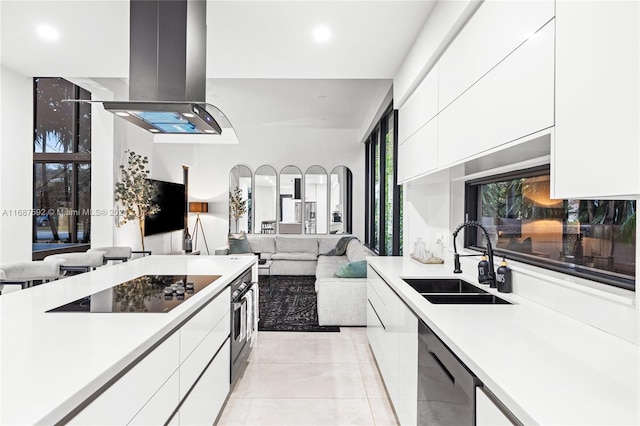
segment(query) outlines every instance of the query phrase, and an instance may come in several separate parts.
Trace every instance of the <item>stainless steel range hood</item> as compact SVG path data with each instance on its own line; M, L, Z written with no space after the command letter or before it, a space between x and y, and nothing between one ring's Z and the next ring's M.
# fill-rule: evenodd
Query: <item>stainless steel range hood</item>
M102 103L106 110L152 133L189 134L221 134L222 130L214 116L207 110L207 106L216 108L210 105L198 103L178 102L153 102L131 101L106 101Z
M117 101L103 102L105 109L126 120L154 134L222 134L223 128L232 127L222 112L214 106L205 103L206 85L206 0L130 0L130 52L129 75L129 101Z

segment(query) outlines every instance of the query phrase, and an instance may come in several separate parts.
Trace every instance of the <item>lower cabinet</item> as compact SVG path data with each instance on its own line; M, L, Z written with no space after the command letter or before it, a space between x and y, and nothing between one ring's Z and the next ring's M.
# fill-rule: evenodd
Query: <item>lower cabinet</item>
M367 332L370 344L380 370L392 403L401 424L416 424L417 418L417 377L418 355L418 319L397 295L370 266L368 270Z
M87 425L112 425L116 424L149 425L167 424L176 425L211 425L215 420L228 394L230 385L230 314L229 310L230 290L226 288L192 318L140 361L70 420L68 424Z
M475 414L477 426L505 426L518 425L522 424L515 419L510 419L494 402L481 387L476 387L476 412Z
M212 425L214 422L224 402L229 391L230 375L230 342L228 339L218 355L211 362L184 401L179 411L179 424L184 425Z
M164 424L172 414L179 401L178 389L179 383L179 372L175 371L172 375L135 416L129 424L132 425L155 425Z

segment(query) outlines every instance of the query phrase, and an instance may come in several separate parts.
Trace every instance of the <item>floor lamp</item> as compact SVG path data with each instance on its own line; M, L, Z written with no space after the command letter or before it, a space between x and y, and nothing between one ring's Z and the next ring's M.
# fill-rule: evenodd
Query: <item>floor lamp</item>
M197 250L198 229L202 234L208 256L210 254L209 251L208 246L202 224L199 215L201 213L208 213L208 202L189 202L189 213L197 213L197 216L193 232L194 244L194 250Z

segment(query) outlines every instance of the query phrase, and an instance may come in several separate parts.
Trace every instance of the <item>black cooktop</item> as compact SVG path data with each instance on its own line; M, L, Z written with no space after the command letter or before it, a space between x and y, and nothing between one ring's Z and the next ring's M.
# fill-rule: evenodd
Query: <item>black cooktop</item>
M80 312L103 313L163 313L168 312L220 277L220 275L143 275L86 297L47 311L48 312Z

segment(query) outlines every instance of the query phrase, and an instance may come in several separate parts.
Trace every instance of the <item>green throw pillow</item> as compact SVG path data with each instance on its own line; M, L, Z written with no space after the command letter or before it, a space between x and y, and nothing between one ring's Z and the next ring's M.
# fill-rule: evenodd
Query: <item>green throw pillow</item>
M341 265L338 269L335 274L336 277L345 278L367 278L367 263L365 259L361 261L356 261Z
M252 253L250 245L245 233L243 232L239 234L229 234L228 238L229 250L229 254Z

